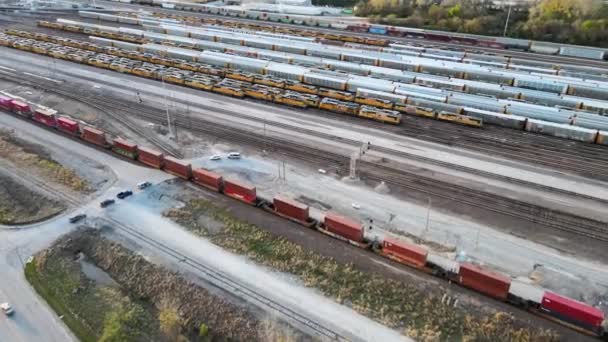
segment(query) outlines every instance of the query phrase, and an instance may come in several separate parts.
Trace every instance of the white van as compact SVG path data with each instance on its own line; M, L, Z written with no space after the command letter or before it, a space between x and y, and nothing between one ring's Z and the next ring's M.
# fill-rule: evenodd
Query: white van
M228 155L228 159L239 159L241 158L241 154L238 152L230 152Z

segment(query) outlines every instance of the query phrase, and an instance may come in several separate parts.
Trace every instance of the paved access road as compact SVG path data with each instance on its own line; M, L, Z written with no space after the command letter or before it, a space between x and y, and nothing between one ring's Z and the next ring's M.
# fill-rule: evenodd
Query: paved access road
M88 158L111 168L116 177L115 183L90 198L86 201L75 197L75 201L85 202L77 211L67 212L45 223L14 229L0 226L0 302L10 302L16 313L10 317L0 314L0 342L36 342L40 341L49 342L53 341L62 342L77 340L69 330L30 286L23 274L23 265L31 255L51 244L55 239L75 227L69 223L69 217L77 213L84 212L90 215L96 215L100 210L97 202L106 197L113 197L119 189L132 188L143 179L158 182L169 178L164 172L142 167L114 157L64 137L0 112L0 128L13 128L24 134L35 136L38 142L50 149L57 149Z

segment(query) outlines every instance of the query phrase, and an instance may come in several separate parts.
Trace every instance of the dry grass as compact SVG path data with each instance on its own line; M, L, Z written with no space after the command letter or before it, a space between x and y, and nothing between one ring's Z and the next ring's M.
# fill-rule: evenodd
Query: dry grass
M48 180L56 182L68 187L74 191L83 192L88 192L92 190L87 181L81 178L71 169L65 167L53 160L44 151L42 146L36 145L23 141L10 132L5 130L0 130L0 158L6 159L22 169L34 172Z
M338 302L350 306L357 311L386 325L401 330L407 335L426 341L482 340L493 341L554 341L558 339L554 333L533 327L519 328L513 317L501 313L492 317L480 318L467 314L465 310L459 307L455 308L441 300L441 290L430 293L424 293L411 284L395 281L359 271L352 264L339 264L334 259L309 251L283 238L274 236L257 226L242 222L235 218L228 212L205 200L191 200L183 208L170 210L166 215L198 234L209 238L216 244L236 253L245 255L259 263L279 271L294 274L308 287L314 287ZM217 234L212 234L200 223L206 221L198 219L200 215L211 217L224 225L223 231Z
M38 193L33 191L21 184L16 182L9 176L0 175L0 224L9 225L16 225L33 223L47 219L60 213L65 209L65 205L53 199L48 198Z

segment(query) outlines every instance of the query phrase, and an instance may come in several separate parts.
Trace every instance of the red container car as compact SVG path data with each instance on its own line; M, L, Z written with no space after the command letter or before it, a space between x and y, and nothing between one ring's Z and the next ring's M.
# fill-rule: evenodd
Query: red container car
M399 259L401 261L416 267L424 267L426 264L428 250L421 246L409 243L399 239L393 238L395 237L386 236L383 241L382 248L383 252L389 256Z
M324 225L325 229L332 233L353 241L358 242L363 242L363 225L349 218L341 216L331 212L327 212L325 216L324 221Z
M83 140L103 147L107 146L107 142L106 140L105 133L104 132L91 127L83 127L81 136Z
M152 167L160 169L163 164L163 153L159 152L149 149L141 147L138 147L137 150L138 156L138 160L142 163Z
M363 33L367 33L369 30L369 26L365 25L348 25L346 29L346 30L356 32Z
M247 203L255 205L257 198L256 190L255 186L250 185L241 183L236 181L228 180L224 180L224 188L223 190L225 195L229 196Z
M218 192L221 191L222 180L222 176L216 173L203 169L198 168L192 170L192 178L193 182L197 184L208 188Z
M112 150L117 153L125 156L131 159L136 159L137 157L137 145L127 141L121 138L115 138L112 143Z
M0 95L0 109L8 110L12 110L12 99L8 97Z
M166 156L164 159L164 164L163 169L167 172L179 177L187 180L191 178L192 176L191 164L190 164L179 159L175 158L171 156Z
M303 223L307 223L310 221L309 210L309 206L293 200L280 196L276 196L273 200L274 209L278 213L282 215Z
M547 291L546 290L541 303L541 309L562 320L580 325L594 331L599 332L604 318L604 313L599 309L563 296Z
M57 125L56 111L47 109L39 108L35 110L34 115L34 120L43 124L50 127L56 127Z
M12 100L11 103L11 107L14 112L21 115L30 114L31 112L31 107L26 103L16 100Z
M494 298L502 300L506 300L508 295L511 282L510 278L503 275L482 268L476 265L469 263L464 263L460 265L458 278L458 282L464 286L478 291Z
M78 122L75 121L64 117L59 117L57 120L57 128L60 130L70 134L77 135L79 132L79 126Z

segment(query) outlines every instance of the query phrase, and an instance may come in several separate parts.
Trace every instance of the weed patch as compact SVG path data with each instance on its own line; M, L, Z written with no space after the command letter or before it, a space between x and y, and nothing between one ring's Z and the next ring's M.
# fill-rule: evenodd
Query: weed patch
M481 318L467 314L463 308L453 306L443 300L441 296L430 293L423 293L414 285L383 278L357 270L352 264L339 264L333 259L304 249L300 246L283 238L274 236L257 226L243 222L235 218L227 211L206 200L195 199L190 201L182 208L169 210L164 214L199 235L208 237L214 243L233 252L247 256L258 263L282 272L290 273L297 276L306 286L315 288L340 303L350 306L355 310L386 325L403 331L406 335L425 341L483 340L492 341L554 341L559 338L553 332L531 327L523 327L511 315L500 313L493 316ZM224 229L219 233L213 234L201 224L200 216L208 216L222 224Z
M32 144L16 137L13 133L5 130L0 130L0 157L13 163L20 168L36 172L48 179L54 181L70 188L75 191L82 192L90 192L92 189L86 180L79 177L74 170L65 167L53 160L48 153L44 151L43 147L38 145Z

